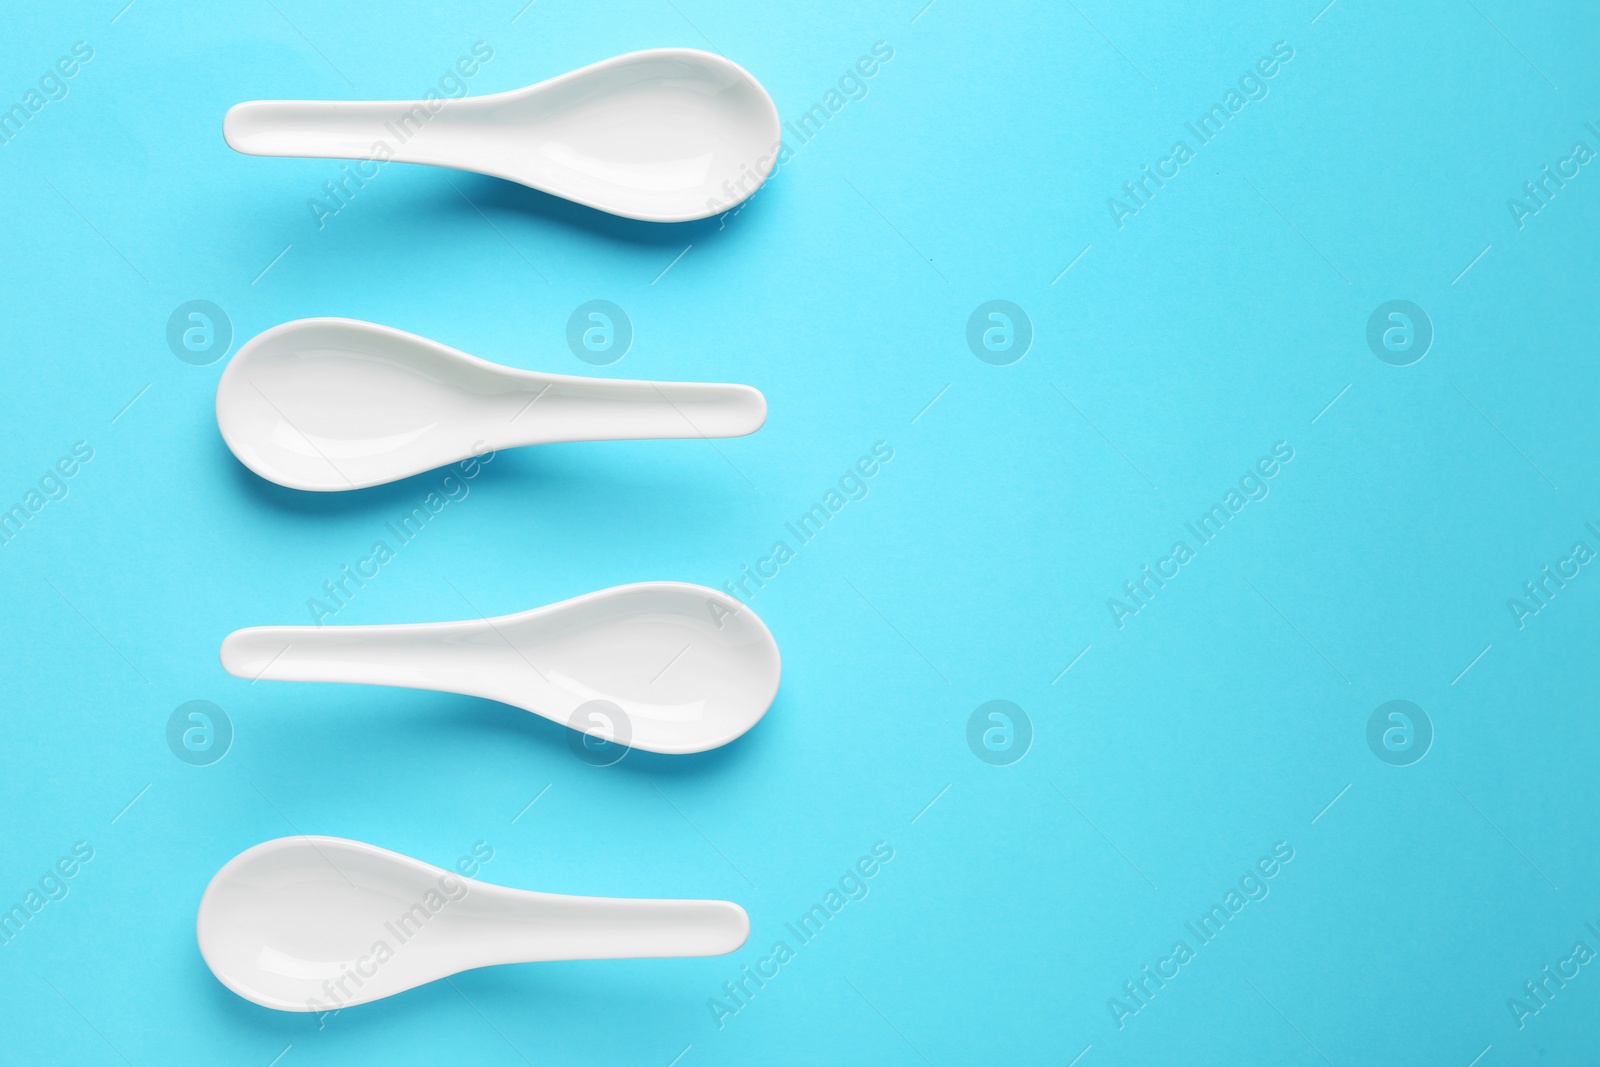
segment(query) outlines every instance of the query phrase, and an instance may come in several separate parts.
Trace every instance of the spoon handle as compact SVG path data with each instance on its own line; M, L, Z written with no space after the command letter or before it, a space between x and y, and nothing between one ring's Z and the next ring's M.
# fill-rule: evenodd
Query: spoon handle
M349 626L264 626L241 629L226 636L219 651L223 667L235 676L258 680L371 684L473 694L479 692L473 680L495 664L508 644L487 619L462 622Z
M560 960L689 957L727 954L743 945L749 933L749 917L742 907L729 901L681 899L628 899L557 895L505 889L509 898L481 916L490 920L477 932L482 941L475 947L485 960L497 963L538 962Z
M737 437L753 433L763 425L767 412L765 397L754 387L729 383L665 382L529 374L527 389L501 402L508 410L515 403L517 411L505 420L487 420L481 432L498 436L500 447L558 442Z
M453 108L457 101L350 101L263 100L240 103L229 109L224 120L224 135L228 144L237 151L250 155L330 158L427 163L449 165L449 159L440 157L441 137L428 135L430 125Z

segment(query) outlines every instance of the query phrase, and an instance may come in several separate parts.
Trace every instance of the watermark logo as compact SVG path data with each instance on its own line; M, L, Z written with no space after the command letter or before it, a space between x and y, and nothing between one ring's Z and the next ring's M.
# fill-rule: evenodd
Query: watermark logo
M1576 540L1567 556L1557 558L1555 563L1542 565L1535 577L1524 582L1520 595L1507 599L1507 606L1518 630L1524 629L1528 619L1538 614L1551 603L1558 593L1580 575L1582 567L1596 559L1596 552L1583 540ZM1598 537L1600 528L1593 522L1587 522L1586 529ZM5 535L0 529L0 539Z
M395 158L398 150L420 134L443 108L447 98L460 98L467 95L467 81L494 58L496 50L486 42L480 40L472 45L470 54L462 54L426 91L420 101L396 103L393 116L381 124L386 137L380 137L371 143L366 157L340 164L338 180L324 180L321 196L307 199L307 207L319 231L325 229L327 220L342 212L371 181L376 178L385 164Z
M86 41L80 40L71 45L70 54L62 54L52 67L46 68L35 84L27 89L20 100L8 107L0 101L0 145L8 145L35 116L51 103L63 100L70 94L70 81L95 55L95 49Z
M1557 957L1553 964L1544 964L1532 979L1525 981L1521 992L1507 999L1507 1006L1518 1030L1524 1029L1528 1019L1541 1013L1569 983L1579 976L1584 966L1596 959L1597 954L1584 940L1575 941L1569 954L1564 957ZM1600 929L1591 921L1584 924L1590 934L1600 937Z
M967 344L977 358L993 366L1007 366L1020 361L1030 349L1033 336L1032 321L1023 309L1014 303L1004 300L992 300L978 306L969 317L966 329Z
M1279 441L1242 474L1234 486L1230 486L1216 503L1196 518L1185 523L1187 537L1175 540L1167 554L1157 559L1154 564L1143 564L1139 573L1124 582L1120 595L1108 597L1106 603L1111 619L1119 631L1125 627L1126 620L1151 606L1157 594L1179 575L1185 567L1197 557L1198 550L1208 545L1225 530L1230 522L1250 504L1263 501L1270 495L1271 481L1295 456L1294 448L1286 441Z
M720 994L707 999L707 1008L718 1030L725 1029L726 1020L748 1008L757 996L796 956L799 950L817 938L849 904L866 899L870 892L869 882L895 857L895 848L884 839L872 844L870 855L864 853L796 919L785 923L783 937L774 942L769 952L741 966L735 979L724 983Z
M1421 360L1430 349L1433 338L1433 326L1427 313L1418 305L1408 300L1391 300L1381 305L1373 311L1367 323L1366 334L1368 346L1379 359L1393 366L1408 366Z
M225 311L214 303L204 300L190 300L176 307L167 321L166 338L170 350L181 360L195 366L205 366L216 362L228 353L233 337L231 320Z
M1031 721L1025 711L1015 703L1005 700L991 700L977 707L969 718L966 729L967 743L973 754L982 761L994 766L1008 766L1021 760L1031 747L1033 732Z
M817 538L829 522L850 503L865 500L871 492L870 481L895 457L895 450L887 441L879 440L874 443L869 453L860 454L853 465L846 467L836 482L822 493L809 508L784 524L784 535L773 542L768 553L751 564L743 564L737 578L723 582L722 590L745 605L810 543ZM724 612L714 611L711 617L720 630Z
M1421 760L1431 748L1434 734L1431 720L1425 711L1414 703L1404 700L1391 700L1381 705L1373 711L1367 722L1366 735L1368 746L1377 758L1393 766L1408 766Z
M94 847L86 841L80 840L73 844L69 854L63 854L34 884L29 886L18 901L8 907L0 900L0 945L8 945L48 904L66 899L70 892L70 882L95 855Z
M1185 131L1195 139L1192 146L1187 137L1175 141L1169 151L1151 164L1143 165L1135 178L1123 183L1119 195L1107 198L1106 205L1110 219L1119 231L1125 228L1127 220L1149 207L1158 192L1179 176L1185 166L1195 159L1199 148L1209 144L1249 105L1267 99L1271 89L1270 82L1296 55L1294 48L1286 41L1278 40L1267 55L1262 55L1204 111L1193 120L1184 122Z
M631 720L620 707L609 701L598 699L585 702L574 711L567 723L570 729L568 736L569 746L578 759L592 766L603 767L617 763L627 754L632 738Z
M1281 840L1273 844L1270 855L1261 855L1209 908L1184 924L1184 934L1174 941L1168 954L1157 958L1154 964L1144 963L1135 977L1125 982L1118 994L1107 999L1108 1014L1118 1030L1125 1029L1128 1020L1152 1005L1154 999L1198 957L1199 950L1217 939L1249 905L1264 901L1270 894L1271 882L1295 857L1295 850L1289 842Z
M1505 202L1512 220L1518 230L1525 229L1526 219L1535 215L1545 208L1568 183L1579 175L1582 167L1596 158L1596 151L1585 141L1576 139L1567 155L1558 159L1554 167L1543 163L1540 173L1530 180L1524 182L1520 193ZM1593 135L1600 138L1600 128L1593 122L1586 122L1585 127Z
M384 567L397 558L398 550L412 542L446 506L466 499L471 490L470 483L494 457L495 453L482 451L485 442L477 441L472 456L449 466L441 479L411 511L385 523L385 529L393 538L393 545L387 538L374 541L367 555L358 558L354 564L341 564L338 576L323 583L323 597L310 597L306 602L313 624L319 626L350 604L357 593L378 576Z
M620 306L608 300L592 300L582 304L573 311L567 322L566 338L569 349L581 360L594 366L604 366L616 363L625 356L631 345L633 330L630 318Z
M19 500L8 508L0 501L0 545L9 544L36 515L49 503L66 499L70 491L69 481L95 456L94 448L84 439L73 444L70 454L60 456L54 465L47 467L35 484L28 487Z
M230 718L224 710L214 703L203 700L191 700L177 707L166 722L166 737L168 746L177 758L192 766L208 766L221 760L231 748L234 732Z
M731 218L737 215L758 191L761 183L775 178L780 168L788 164L801 148L819 135L827 124L851 102L866 99L870 91L869 82L896 54L892 44L880 39L871 46L871 54L861 54L852 66L847 66L834 84L812 106L781 125L780 138L752 162L741 162L739 178L724 180L720 196L708 197L705 206L709 212L721 211L718 230L724 229Z
M406 910L383 924L385 935L374 942L369 953L349 961L339 961L341 973L338 978L324 981L322 991L326 999L308 998L305 1010L316 1013L319 1031L326 1029L329 1021L338 1015L364 984L363 980L375 977L382 965L393 959L404 946L419 935L431 919L451 905L466 899L474 883L470 881L495 855L495 849L482 839L472 845L470 855L461 855L455 868L464 877L459 879L443 871L435 884L436 888L429 888Z

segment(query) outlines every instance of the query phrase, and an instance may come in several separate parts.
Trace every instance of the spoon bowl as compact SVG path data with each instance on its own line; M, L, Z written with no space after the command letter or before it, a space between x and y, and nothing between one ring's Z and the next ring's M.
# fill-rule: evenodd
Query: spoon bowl
M255 627L229 633L221 645L221 663L230 674L251 679L376 684L474 695L517 706L606 741L659 753L693 753L721 746L745 733L763 716L776 695L781 668L778 647L762 621L744 604L716 590L686 583L650 582L615 587L522 613L463 621L403 625Z
M477 881L369 844L335 837L303 836L271 840L240 853L216 872L201 898L196 921L197 942L206 964L226 987L257 1004L284 1011L330 1011L372 1001L476 967L556 960L714 956L737 950L748 937L749 917L738 904L715 900L651 900L555 895L514 889Z
M231 107L224 120L224 136L231 147L243 154L408 162L475 171L510 180L612 214L653 222L689 221L725 211L752 194L772 170L781 139L777 109L763 87L747 71L721 56L694 49L668 48L623 54L525 88L490 95L406 102L250 101Z
M266 330L241 346L219 379L216 397L217 426L231 451L255 473L282 486L309 491L340 491L383 484L501 448L571 441L733 437L755 432L766 420L766 401L750 386L590 378L533 372L497 365L404 331L348 318L314 318L292 321Z

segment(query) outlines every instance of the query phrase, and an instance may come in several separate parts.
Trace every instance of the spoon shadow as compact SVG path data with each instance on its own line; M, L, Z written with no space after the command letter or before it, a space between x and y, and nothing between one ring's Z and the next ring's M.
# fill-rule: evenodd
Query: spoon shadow
M710 778L731 773L762 756L770 730L763 730L761 721L732 742L699 753L667 754L613 745L599 748L584 745L584 735L568 726L507 704L476 697L453 697L461 710L454 716L440 715L419 726L424 734L446 726L452 736L459 736L464 728L491 736L484 744L503 743L507 738L522 748L538 748L550 754L589 764L596 772L608 772L636 779L706 777ZM785 702L781 690L762 718L776 711L781 715Z
M297 1042L325 1036L358 1043L370 1035L390 1034L421 1017L436 1017L461 1010L462 1002L492 1005L499 1002L541 1022L567 1024L576 1016L592 1016L595 1026L613 1018L620 1009L631 1016L659 1009L666 999L683 987L683 976L663 970L659 976L635 972L624 973L615 968L593 969L591 960L520 963L473 969L377 1000L324 1013L287 1013L262 1006L235 994L214 977L196 951L194 981L204 987L195 993L212 1016L265 1041Z
M218 462L226 467L235 488L256 504L273 509L315 516L336 516L357 514L399 507L402 503L414 501L425 484L453 471L447 468L423 473L391 483L338 493L318 493L281 486L258 475L238 460L218 436L213 447ZM480 478L492 473L486 469L479 473Z
M575 234L579 241L600 247L654 249L676 253L686 244L702 245L725 240L760 240L767 236L760 224L767 212L784 210L770 205L779 195L780 183L769 181L749 198L707 218L685 222L656 223L617 216L502 179L466 171L453 171L438 175L419 173L387 189L381 202L375 198L344 227L358 232L368 242L385 242L410 231L420 216L458 227L482 226L486 218L497 225L512 221ZM742 239L736 231L750 231ZM507 232L515 242L519 235Z
M288 1013L258 1004L229 990L208 969L197 951L195 966L199 969L195 979L207 987L203 995L208 1007L244 1032L284 1041L302 1041L306 1032L343 1031L355 1038L366 1032L390 1032L420 1011L433 1013L454 1010L448 1006L461 1000L460 994L444 978L374 1001L328 1012ZM517 985L528 991L524 1010L536 1004L558 1002L563 995L570 999L570 984L557 983L533 973L539 968L522 963L492 969L504 972L519 971ZM560 1009L562 1013L571 1010L569 1005Z
M394 751L482 751L527 753L532 769L547 760L588 763L595 773L609 773L635 780L682 780L699 777L713 783L770 755L771 746L782 743L765 720L790 713L782 688L760 723L728 744L696 754L663 754L632 748L609 751L583 748L582 734L563 724L514 706L475 696L419 690L386 691L384 687L353 687L371 692L345 701L342 714L330 717L323 702L289 697L260 701L250 713L257 752L270 765L308 746L331 753L346 752L351 760L371 751L374 726L380 726ZM321 799L337 805L338 796L331 795ZM321 690L325 683L308 683Z
M622 974L614 967L590 973L592 961L557 961L508 964L470 970L403 991L381 999L323 1013L287 1013L259 1005L233 993L213 977L197 954L198 979L210 987L205 994L206 1005L233 1025L268 1040L301 1042L309 1035L340 1035L342 1040L360 1042L370 1035L390 1034L423 1016L432 1017L461 1011L464 1004L502 1003L541 1023L566 1023L576 1016L593 1016L596 1025L622 1011L658 1009L669 992L681 990L684 979L664 971L659 979L636 973Z
M614 507L617 498L648 502L679 500L687 492L693 498L715 499L717 491L686 472L675 482L662 481L670 476L665 465L643 472L635 465L594 462L554 445L501 449L488 464L479 462L475 476L465 476L457 462L391 482L360 489L323 493L285 487L260 476L240 462L218 436L212 447L213 461L223 468L233 487L254 504L267 509L312 517L385 516L408 512L431 493L459 502L482 486L507 484L523 497L529 507L547 506L550 499L561 498L563 508L591 500L596 508Z
M530 217L582 234L585 239L666 248L681 248L683 243L708 240L725 228L718 215L687 222L650 222L618 216L509 181L470 172L453 172L443 186L435 186L427 195L439 212L481 222L480 210L485 216L497 212Z
M302 1016L274 1010L254 1003L233 993L210 972L196 947L192 966L194 983L205 988L195 990L213 1016L222 1016L235 1031L278 1041L288 1042L301 1040L307 1020L311 1021L310 1029L316 1031L316 1016Z

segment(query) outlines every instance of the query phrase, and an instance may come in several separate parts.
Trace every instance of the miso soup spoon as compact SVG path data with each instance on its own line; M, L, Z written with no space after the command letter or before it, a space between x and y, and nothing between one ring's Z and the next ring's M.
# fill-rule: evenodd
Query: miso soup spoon
M418 163L479 172L510 180L615 215L653 222L689 221L725 211L752 194L771 171L780 143L779 116L770 96L751 74L721 56L693 49L667 48L620 55L531 86L482 97L442 98L412 102L250 101L231 107L224 120L224 137L233 149L251 155L314 157Z
M291 488L313 491L351 490L383 484L501 448L558 442L743 436L758 430L766 418L766 401L758 389L738 384L664 382L567 376L516 369L485 361L422 337L377 324L342 317L294 320L264 331L241 346L219 378L215 415L223 438L236 457L259 476Z
M240 853L216 872L201 898L196 923L197 944L208 967L233 992L260 1005L284 1011L330 1011L383 998L472 968L523 962L711 956L735 951L746 941L750 920L739 904L719 900L627 899L546 894L480 882L366 843L328 836L301 836L271 840Z
M776 695L781 667L778 649L769 631L751 609L720 591L686 583L650 582L615 587L517 614L461 621L397 625L253 627L232 632L222 642L220 659L227 672L247 679L384 685L474 695L520 707L604 741L660 753L693 753L721 746L745 733L763 716Z

